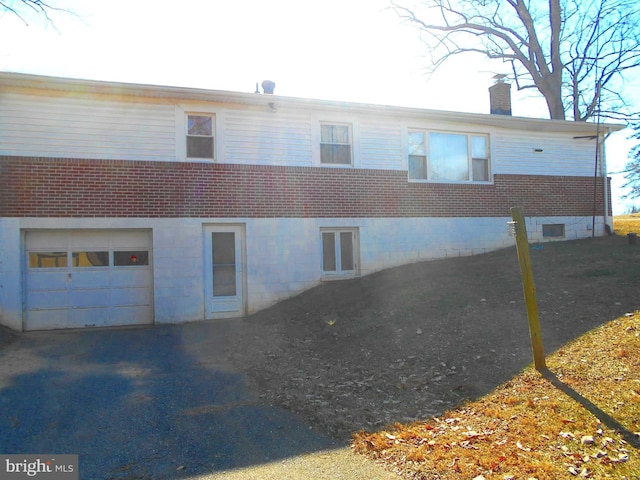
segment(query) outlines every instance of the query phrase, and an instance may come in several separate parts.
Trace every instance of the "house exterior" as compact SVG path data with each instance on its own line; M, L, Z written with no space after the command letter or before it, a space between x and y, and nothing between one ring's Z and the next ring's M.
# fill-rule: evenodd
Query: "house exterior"
M0 324L19 330L182 322L241 316L255 312L325 281L345 279L420 260L475 254L513 245L507 229L511 206L524 206L531 241L573 239L603 234L611 214L603 150L595 167L596 139L622 127L511 117L507 108L496 114L472 114L294 98L276 95L87 81L0 72Z

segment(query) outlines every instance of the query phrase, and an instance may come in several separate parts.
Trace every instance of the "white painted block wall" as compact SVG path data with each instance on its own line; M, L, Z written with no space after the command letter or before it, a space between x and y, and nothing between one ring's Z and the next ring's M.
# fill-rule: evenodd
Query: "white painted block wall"
M17 330L22 330L22 287L21 260L22 256L19 218L0 218L0 321L2 325Z
M222 219L210 218L185 219L129 218L108 219L102 218L0 218L0 308L2 324L16 330L22 330L23 270L26 266L20 232L25 229L81 229L140 228L151 229L153 241L154 314L156 323L177 323L202 320L204 316L204 292L205 270L212 267L204 265L204 225L229 223L246 225L247 313L255 312L321 283L321 246L320 227L357 227L359 234L361 275L366 275L386 268L425 260L478 254L514 245L515 241L508 233L508 217L492 218L287 218L267 219L245 218ZM558 240L542 238L542 224L565 223L565 239L591 237L591 217L541 217L526 219L530 242ZM601 216L596 221L596 235L604 234Z

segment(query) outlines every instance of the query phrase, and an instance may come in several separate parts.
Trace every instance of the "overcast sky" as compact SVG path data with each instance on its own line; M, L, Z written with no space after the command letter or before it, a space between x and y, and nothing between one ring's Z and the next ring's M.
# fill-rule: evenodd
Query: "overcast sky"
M268 78L276 82L275 93L280 95L431 108L487 114L489 110L488 89L495 73L509 73L509 67L500 63L491 64L471 57L457 59L430 78L425 75L426 47L414 30L401 23L395 13L387 9L388 0L330 0L314 1L288 0L183 0L179 2L155 0L50 0L52 4L69 9L75 14L51 13L54 27L35 15L24 16L28 24L9 13L0 14L0 70L90 79L254 92L256 83ZM530 93L522 94L514 90L513 114L519 116L548 118L544 102ZM624 165L631 142L624 141L627 131L608 143L607 158L610 172L618 170ZM619 178L614 178L614 196L618 195ZM619 214L625 207L613 200Z

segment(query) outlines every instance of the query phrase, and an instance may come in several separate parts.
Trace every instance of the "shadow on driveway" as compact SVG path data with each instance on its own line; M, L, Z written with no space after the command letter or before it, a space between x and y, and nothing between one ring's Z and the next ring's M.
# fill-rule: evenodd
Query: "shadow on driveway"
M79 454L80 478L172 478L193 476L264 463L309 452L337 447L332 440L314 431L289 412L259 402L256 395L246 387L244 377L232 368L223 353L230 322L216 322L185 325L107 330L40 332L21 335L0 352L0 453Z

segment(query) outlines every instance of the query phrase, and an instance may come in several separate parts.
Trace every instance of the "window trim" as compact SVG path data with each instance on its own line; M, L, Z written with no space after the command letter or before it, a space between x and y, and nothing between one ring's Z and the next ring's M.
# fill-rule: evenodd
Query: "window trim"
M318 123L318 135L316 144L318 151L318 165L329 168L355 168L355 150L354 146L355 142L354 139L355 137L354 132L355 130L353 122L342 120L320 120ZM344 145L346 144L323 143L322 140L322 126L326 125L331 126L345 126L348 128L349 142L350 163L326 163L322 162L322 149L321 145L325 144L328 145Z
M407 127L404 137L406 142L405 153L404 158L406 162L408 181L414 183L479 184L493 184L492 157L492 149L491 134L486 132L480 132L460 131L429 129L425 127ZM469 180L458 180L432 179L429 146L429 135L434 133L466 136L467 150L467 169ZM424 155L410 155L409 148L409 135L414 132L418 132L424 134L424 139L425 151ZM425 166L427 178L414 178L410 177L410 167L409 162L411 156L422 157L425 159ZM486 138L487 144L487 158L481 159L473 156L473 137L482 137ZM474 160L486 160L487 164L487 180L473 180L473 166Z
M323 281L344 279L357 277L360 273L360 239L358 227L320 227L319 231L320 249L320 257L319 265L321 273L321 277ZM353 235L352 250L354 270L342 270L341 264L342 258L339 237L339 233L350 233ZM336 271L324 271L324 245L323 234L332 233L334 238L335 257L336 267Z

